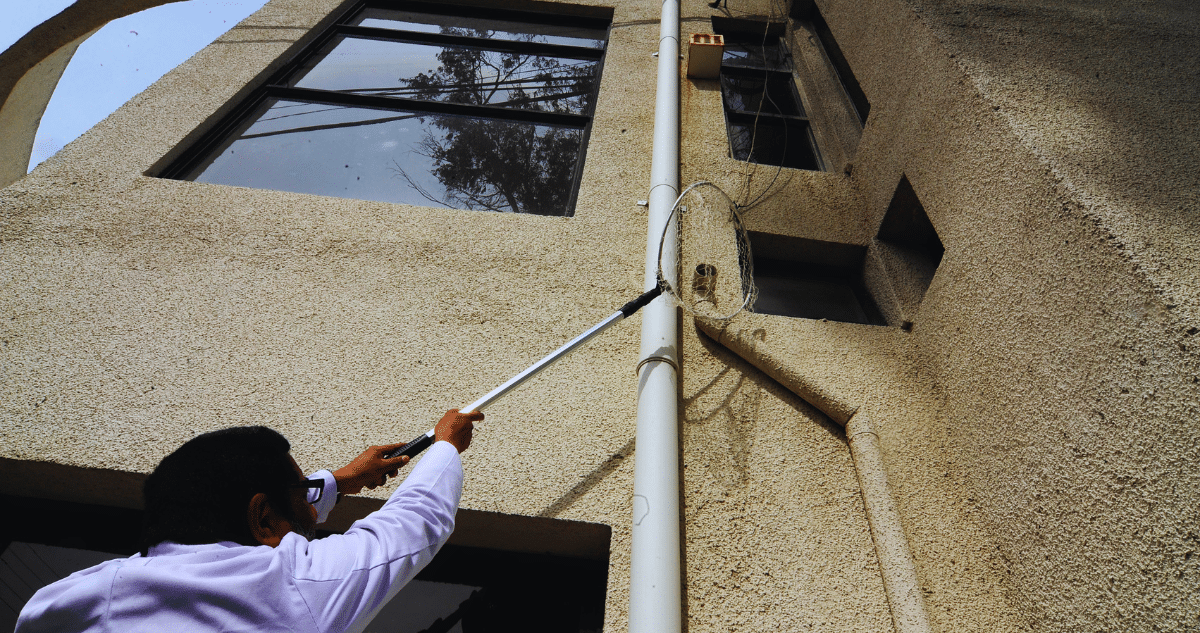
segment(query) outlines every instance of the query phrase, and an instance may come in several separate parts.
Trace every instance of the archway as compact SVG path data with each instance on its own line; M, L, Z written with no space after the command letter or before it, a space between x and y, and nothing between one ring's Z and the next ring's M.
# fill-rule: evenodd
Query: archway
M67 8L35 27L0 55L0 129L0 187L7 186L25 175L39 123L59 80L79 45L110 21L151 8L185 0L78 0Z

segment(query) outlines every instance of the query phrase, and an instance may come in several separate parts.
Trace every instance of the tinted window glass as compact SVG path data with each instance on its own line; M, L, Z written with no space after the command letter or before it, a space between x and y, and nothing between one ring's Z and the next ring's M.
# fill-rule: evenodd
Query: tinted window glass
M779 35L779 25L713 18L714 29L722 22L728 29L716 31L724 36L726 43L720 73L723 104L732 156L739 160L799 169L821 170L821 160L809 122L793 77L790 59Z
M345 37L336 40L302 66L288 84L292 86L370 95L581 114L589 111L598 61L508 53L453 46L445 46Z
M214 183L409 204L550 215L572 216L599 82L609 23L599 18L414 2L397 11L368 0L367 7L312 39L318 43L296 55L191 149L162 172L162 176Z
M606 37L605 30L578 27L514 22L391 10L375 8L370 8L363 11L351 24L368 27L393 29L419 32L482 37L515 41L523 41L595 48L603 48Z
M737 67L764 68L774 70L788 70L788 64L782 47L778 45L778 38L768 38L765 45L758 43L746 43L731 41L727 38L722 64Z
M583 130L509 121L268 99L237 135L231 135L212 160L198 167L190 177L197 181L416 205L455 203L458 208L557 215L564 212L573 179L574 162L583 140Z
M804 111L795 95L791 76L780 73L749 72L745 74L724 73L721 78L723 96L727 109L752 113L758 113L761 104L761 113L805 116Z
M793 168L814 170L819 168L815 155L811 148L810 132L805 121L786 121L764 117L759 118L756 132L752 116L746 123L730 122L728 126L730 140L734 158L745 161Z

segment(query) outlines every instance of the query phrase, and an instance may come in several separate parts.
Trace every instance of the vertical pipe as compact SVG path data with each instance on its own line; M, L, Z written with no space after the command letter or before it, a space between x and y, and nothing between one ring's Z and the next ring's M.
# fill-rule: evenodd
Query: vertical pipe
M638 370L638 401L634 482L629 624L629 633L680 633L682 621L678 409L678 342L677 309L667 296L661 296L643 309L640 360ZM658 61L658 71L644 289L651 289L656 283L659 241L679 190L679 95L680 85L679 0L665 0L662 5ZM671 236L663 248L663 261L674 261L679 244ZM678 270L663 270L670 283L675 284Z

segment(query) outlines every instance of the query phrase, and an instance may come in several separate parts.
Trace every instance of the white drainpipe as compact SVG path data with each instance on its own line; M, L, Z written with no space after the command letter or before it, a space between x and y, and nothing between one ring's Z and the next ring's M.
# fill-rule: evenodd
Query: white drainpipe
M931 629L914 561L900 517L888 485L878 438L865 412L858 408L846 425L846 433L863 495L866 514L878 557L885 591L892 613L896 633L930 633Z
M634 483L629 623L629 633L680 633L682 616L681 575L678 404L679 337L677 308L665 294L643 308L640 361L638 368L638 400ZM679 191L679 101L680 79L679 0L663 1L658 58L658 70L644 288L648 290L655 286L659 241ZM663 261L673 261L679 245L674 239L663 245ZM663 271L675 285L678 270Z

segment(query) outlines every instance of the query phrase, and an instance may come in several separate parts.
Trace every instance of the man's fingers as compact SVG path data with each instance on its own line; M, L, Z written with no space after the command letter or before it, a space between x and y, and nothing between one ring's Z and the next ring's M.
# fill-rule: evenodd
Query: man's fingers
M390 452L403 447L406 443L395 444L378 447L380 450L378 454L380 460L385 464L393 466L393 468L402 467L411 459L406 455L399 455L389 458L385 456Z
M393 444L376 447L378 455L383 456L390 452L405 446L406 442L401 442Z

